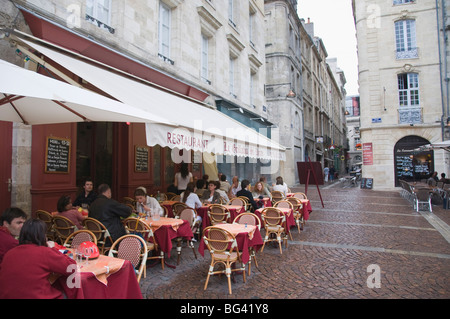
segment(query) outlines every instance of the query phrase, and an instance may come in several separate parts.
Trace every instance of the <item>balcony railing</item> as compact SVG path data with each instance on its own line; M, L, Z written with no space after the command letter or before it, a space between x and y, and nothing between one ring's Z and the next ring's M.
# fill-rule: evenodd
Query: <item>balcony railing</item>
M398 109L399 115L399 124L419 124L423 123L422 112L422 108L420 107L401 107Z
M396 51L396 59L400 60L401 59L409 59L418 58L419 56L419 52L418 48L412 48L408 50L399 51Z

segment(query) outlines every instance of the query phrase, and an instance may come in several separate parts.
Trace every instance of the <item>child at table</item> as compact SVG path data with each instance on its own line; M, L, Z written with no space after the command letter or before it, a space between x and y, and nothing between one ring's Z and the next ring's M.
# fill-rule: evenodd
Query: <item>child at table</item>
M136 211L139 213L143 214L147 214L147 212L158 212L160 216L164 216L164 211L157 200L154 198L147 195L146 188L142 187L138 187L135 191L134 194L136 202Z

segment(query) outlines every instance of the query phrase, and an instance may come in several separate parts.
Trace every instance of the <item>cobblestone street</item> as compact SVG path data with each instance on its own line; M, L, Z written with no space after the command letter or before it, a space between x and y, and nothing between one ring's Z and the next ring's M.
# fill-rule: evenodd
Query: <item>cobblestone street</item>
M266 246L263 253L257 253L259 268L252 267L252 273L244 284L241 275L236 276L236 282L232 284L233 294L229 295L225 276L211 278L207 290L203 291L210 260L208 253L195 259L192 250L183 247L181 264L175 269L167 267L162 271L160 264L147 268L147 278L141 279L141 288L144 298L155 299L300 299L444 299L450 298L450 210L445 210L440 206L433 206L433 213L414 211L412 204L400 196L399 191L391 192L345 188L336 185L321 187L323 207L316 186L310 184L308 192L313 211L302 232L292 229L293 240L288 240L288 249L284 248L281 256L277 246ZM381 288L371 288L369 284L377 282L371 280L375 267L379 267ZM176 265L176 249L167 263ZM304 191L303 186L292 191Z

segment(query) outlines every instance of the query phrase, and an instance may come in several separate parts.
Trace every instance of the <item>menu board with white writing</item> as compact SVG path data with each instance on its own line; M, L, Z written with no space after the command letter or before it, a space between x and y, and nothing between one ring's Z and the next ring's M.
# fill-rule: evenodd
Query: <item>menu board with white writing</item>
M71 140L62 138L52 137L47 137L45 159L45 173L69 173L70 169L70 160Z
M148 172L149 170L149 149L146 147L140 146L136 146L135 149L135 172Z
M399 178L406 177L413 178L414 172L414 168L412 158L408 155L398 155L395 157L396 165L396 173Z

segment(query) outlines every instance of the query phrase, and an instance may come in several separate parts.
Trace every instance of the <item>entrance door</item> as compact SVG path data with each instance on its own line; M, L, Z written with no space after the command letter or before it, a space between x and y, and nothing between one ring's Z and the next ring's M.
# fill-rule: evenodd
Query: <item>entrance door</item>
M12 154L12 123L4 122L0 122L0 152L1 156L0 175L0 215L7 208L11 206L11 186Z
M100 184L107 183L110 187L114 187L113 182L113 123L99 122L92 123L79 123L77 129L77 160L76 164L77 168L77 186L82 186L86 178L91 177L94 183L94 188L97 188Z

